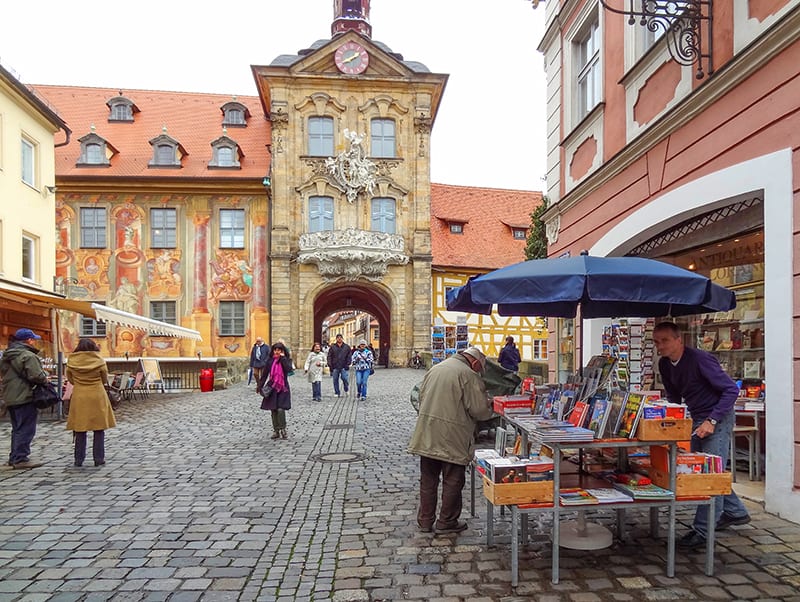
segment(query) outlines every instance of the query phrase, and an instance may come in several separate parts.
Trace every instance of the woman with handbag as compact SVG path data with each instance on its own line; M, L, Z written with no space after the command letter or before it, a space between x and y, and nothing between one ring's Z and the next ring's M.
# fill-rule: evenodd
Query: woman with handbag
M373 354L367 346L366 340L361 339L356 349L352 354L351 363L355 371L357 392L357 399L366 400L367 394L367 385L369 377L373 372L374 358Z
M108 370L99 348L92 339L81 339L67 361L66 372L67 379L73 386L66 428L74 432L74 465L78 467L82 466L86 456L87 440L87 431L93 431L93 458L95 466L105 465L105 430L116 426L115 416L106 389L108 378Z
M321 383L323 375L323 371L326 364L326 356L321 350L321 344L315 341L305 363L304 371L307 375L308 380L312 385L312 399L315 401L322 401L321 387Z
M262 373L258 383L258 390L262 396L261 410L270 410L273 429L272 439L287 439L286 420L286 410L291 409L291 393L288 381L288 375L292 370L292 362L284 345L279 342L272 345L270 357Z

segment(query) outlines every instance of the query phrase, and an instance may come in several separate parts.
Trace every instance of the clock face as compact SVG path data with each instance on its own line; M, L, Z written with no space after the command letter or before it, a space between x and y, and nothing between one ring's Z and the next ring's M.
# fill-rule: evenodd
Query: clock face
M334 58L337 68L344 74L354 75L363 73L366 69L369 63L369 57L365 48L356 42L347 42L336 50Z

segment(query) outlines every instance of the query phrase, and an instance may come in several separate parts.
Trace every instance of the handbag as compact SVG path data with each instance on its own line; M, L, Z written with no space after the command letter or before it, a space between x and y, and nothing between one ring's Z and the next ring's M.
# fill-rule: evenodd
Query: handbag
M54 385L48 381L48 382L42 384L38 383L32 388L33 398L33 402L36 408L41 409L47 409L62 401L55 385Z
M121 401L121 395L120 390L110 385L104 385L107 396L112 408L116 408L117 404Z
M274 387L268 382L264 384L264 385L260 391L261 396L265 398L267 398L271 396L274 390Z

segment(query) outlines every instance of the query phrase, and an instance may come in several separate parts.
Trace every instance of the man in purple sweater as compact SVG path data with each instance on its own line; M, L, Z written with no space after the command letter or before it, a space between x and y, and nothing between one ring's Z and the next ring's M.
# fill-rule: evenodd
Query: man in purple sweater
M738 386L722 369L716 357L707 352L684 346L680 330L673 322L662 322L655 326L653 334L654 343L660 358L658 367L667 397L672 402L686 404L693 420L693 431L690 450L722 456L723 467L727 463L735 417L734 403L738 396ZM734 492L715 499L715 530L724 529L732 525L742 525L750 522L750 515L742 502ZM678 547L685 549L697 549L705 546L708 521L707 506L697 507L692 530L677 542Z

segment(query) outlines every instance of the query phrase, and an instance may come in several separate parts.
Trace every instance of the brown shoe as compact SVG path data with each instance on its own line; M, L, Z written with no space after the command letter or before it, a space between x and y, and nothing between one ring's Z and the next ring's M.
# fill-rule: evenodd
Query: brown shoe
M453 525L445 527L439 527L438 524L435 528L436 534L458 533L463 531L468 528L467 522L459 521Z
M280 432L278 431L274 431L271 437L271 439L279 439L280 437Z
M280 435L282 439L287 439L288 437L286 429L282 429L280 432Z
M26 460L27 461L20 462L13 464L13 469L30 469L39 467L43 466L43 463Z

